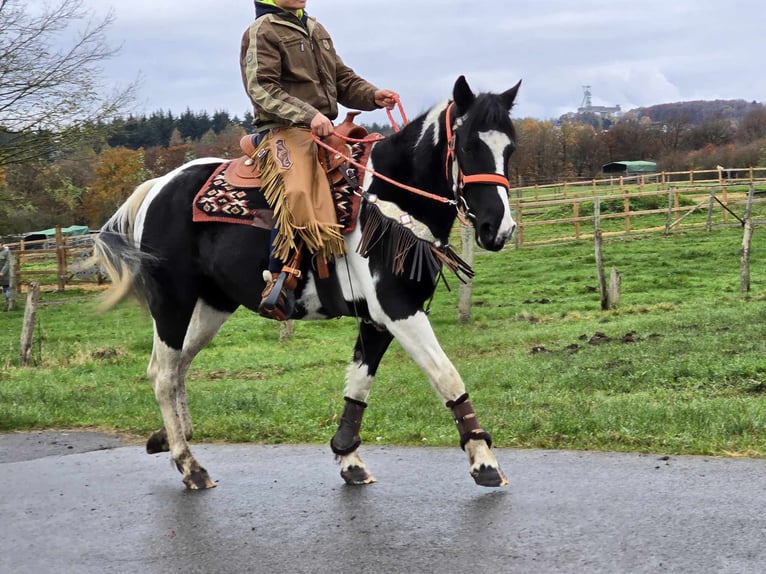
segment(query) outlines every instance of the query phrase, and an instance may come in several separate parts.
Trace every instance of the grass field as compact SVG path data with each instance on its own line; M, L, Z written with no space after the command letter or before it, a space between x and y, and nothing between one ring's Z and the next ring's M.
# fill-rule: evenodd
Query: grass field
M437 335L463 377L483 426L491 432L497 446L762 456L766 445L766 342L763 336L766 313L766 258L760 247L760 228L754 233L750 294L739 293L740 228L730 228L605 242L603 259L622 274L622 298L618 309L600 311L593 243L587 240L564 245L477 255L472 322L464 326L456 322L456 280L451 293L440 287L430 315ZM138 306L130 302L103 316L95 311L95 294L68 289L65 293L44 292L37 319L33 368L17 367L23 310L0 314L0 431L52 428L100 428L144 436L162 424L145 372L151 346L151 321ZM239 310L191 367L188 384L196 441L327 442L333 434L342 405L343 376L351 355L357 325L353 319L297 324L294 339L279 343L279 325ZM424 375L395 342L381 365L361 434L366 443L456 445L458 438L448 410L440 403Z

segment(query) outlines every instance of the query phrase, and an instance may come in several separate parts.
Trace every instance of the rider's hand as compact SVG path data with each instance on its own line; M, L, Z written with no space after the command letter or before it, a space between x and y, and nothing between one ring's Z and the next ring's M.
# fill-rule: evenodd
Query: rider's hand
M399 98L399 95L395 92L391 90L385 89L380 89L375 92L374 96L374 100L376 104L380 107L386 108L390 110L395 106L396 102Z
M331 135L334 131L334 127L331 121L323 113L317 113L312 120L310 126L311 131L317 136L322 137Z

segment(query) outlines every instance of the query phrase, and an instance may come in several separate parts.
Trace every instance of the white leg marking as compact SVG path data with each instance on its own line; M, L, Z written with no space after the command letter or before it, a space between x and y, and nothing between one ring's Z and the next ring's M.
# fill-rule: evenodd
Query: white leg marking
M427 375L433 387L445 401L456 400L465 392L465 384L456 369L439 344L425 313L419 310L415 315L403 320L386 322L386 326L403 347Z
M191 457L186 440L178 404L179 395L183 384L183 379L180 373L182 362L182 352L172 349L159 338L155 325L153 349L149 367L147 372L152 382L156 398L163 418L164 426L166 431L172 459L177 461Z
M179 367L180 387L177 398L177 405L184 433L188 441L192 435L192 424L188 404L185 381L186 374L194 358L212 339L231 314L227 312L221 312L209 306L203 300L198 300L190 321L183 345L181 360Z
M354 361L348 367L346 373L346 385L344 391L344 396L351 398L358 401L366 402L370 392L372 385L374 381L374 377L370 376L367 365L358 361Z

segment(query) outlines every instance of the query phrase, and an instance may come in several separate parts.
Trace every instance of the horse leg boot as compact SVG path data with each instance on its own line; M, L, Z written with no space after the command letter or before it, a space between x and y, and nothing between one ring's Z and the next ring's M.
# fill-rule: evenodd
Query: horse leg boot
M341 476L347 484L368 484L375 481L374 477L370 474L356 452L361 443L360 432L364 410L368 405L364 402L355 400L348 397L343 397L346 402L338 428L330 443L331 448L336 457L343 460L343 465L341 471Z
M485 458L480 451L491 449L492 442L490 434L481 428L473 408L468 398L468 394L464 393L456 400L447 402L446 406L452 410L453 417L460 435L460 445L463 450L468 452L471 465L471 474L477 484L484 486L495 487L507 485L508 481L497 465L477 464L478 460Z
M362 320L359 324L359 332L354 350L353 360L346 370L344 397L346 402L337 431L331 442L331 447L341 467L340 475L347 484L360 485L374 483L375 479L359 455L358 448L361 442L360 431L363 415L379 364L394 337L390 332L380 325L368 320Z

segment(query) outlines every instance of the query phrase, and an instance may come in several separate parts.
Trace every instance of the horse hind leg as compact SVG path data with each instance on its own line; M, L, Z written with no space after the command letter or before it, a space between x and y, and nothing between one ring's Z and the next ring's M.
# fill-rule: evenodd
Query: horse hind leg
M192 361L199 351L208 344L231 313L218 311L198 300L187 329L182 349L178 351L173 349L162 341L155 326L155 334L154 345L148 371L163 418L164 426L152 434L147 442L146 448L148 453L170 451L172 459L183 476L183 481L189 489L203 489L215 487L206 470L199 465L191 453L187 442L192 438L193 431L186 393L185 376Z
M360 431L363 414L378 366L393 338L389 332L370 322L362 322L354 352L354 359L347 369L344 394L345 406L336 432L331 441L331 447L341 467L341 476L347 484L354 485L372 484L375 480L356 450L361 444Z

